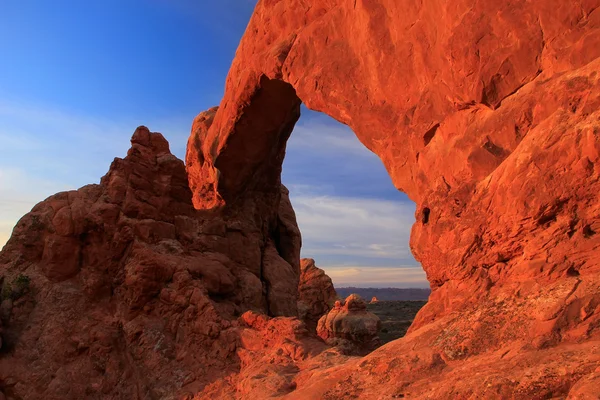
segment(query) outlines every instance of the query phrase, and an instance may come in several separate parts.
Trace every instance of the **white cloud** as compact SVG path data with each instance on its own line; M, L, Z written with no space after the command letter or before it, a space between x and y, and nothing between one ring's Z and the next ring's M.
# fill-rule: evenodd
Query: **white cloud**
M316 118L310 118L305 121L301 120L295 128L293 133L290 138L288 148L292 147L304 151L309 151L319 153L325 153L334 151L338 154L345 153L352 156L367 157L373 157L372 153L361 143L350 128L340 123L331 123L319 121L325 118L320 117Z
M390 287L428 287L425 273L412 256L409 246L410 231L414 222L415 205L395 190L380 160L361 143L350 128L334 121L325 115L303 110L303 116L291 136L287 149L284 182L288 187L303 239L302 256L314 258L318 266L328 272L337 286Z
M292 191L291 198L303 238L303 255L309 257L315 257L319 255L338 255L410 260L412 256L408 245L411 227L414 222L413 216L415 207L413 203L373 199L350 198L326 196L309 196L305 195L295 196Z
M319 266L331 277L335 287L346 287L350 286L359 287L400 287L404 288L429 287L425 273L421 267L417 266L382 267L364 266Z
M124 156L126 151L129 147L129 139L138 125L146 125L153 131L161 132L167 139L171 139L177 148L185 147L192 123L193 117L176 117L162 118L154 116L134 117L118 120L97 117L93 115L86 115L50 106L34 104L27 104L11 100L0 99L0 138L2 145L21 150L29 150L45 148L49 145L56 147L62 145L64 141L70 141L73 147L84 144L88 146L88 150L102 150L108 152L114 156ZM86 149L78 147L79 151Z

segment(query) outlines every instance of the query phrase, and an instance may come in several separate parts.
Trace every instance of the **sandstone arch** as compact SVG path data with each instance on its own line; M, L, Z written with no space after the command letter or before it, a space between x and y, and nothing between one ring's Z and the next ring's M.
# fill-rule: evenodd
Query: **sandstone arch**
M447 363L520 343L537 349L571 342L583 331L586 338L598 338L599 300L592 287L597 287L600 267L598 236L587 236L585 226L597 226L599 141L598 136L600 20L599 1L475 1L309 1L259 1L230 70L221 107L207 119L203 113L194 126L193 143L188 152L188 172L197 207L202 208L255 196L257 192L240 190L231 198L231 182L247 178L246 187L262 186L265 199L277 191L276 185L263 186L260 168L251 163L227 169L228 141L247 140L258 132L244 129L255 94L261 92L265 78L287 82L309 108L326 113L351 127L363 144L382 159L396 187L417 203L417 221L412 230L411 247L427 274L433 290L429 304L419 313L412 330L417 336L421 326L437 326L447 333L429 338ZM572 309L584 310L585 318L569 318Z
M278 394L290 398L593 398L598 395L600 355L600 234L600 1L386 0L261 0L258 4L227 79L226 94L220 106L196 117L187 152L188 187L184 165L170 154L165 138L142 127L135 132L127 158L116 160L100 184L49 197L21 220L0 255L0 271L6 283L28 282L30 289L11 290L2 307L0 371L0 398L114 398L186 396L200 398L263 398ZM407 336L357 361L330 357L323 344L305 336L295 313L301 236L279 175L287 138L297 117L300 100L350 126L364 145L381 157L396 187L406 192L418 205L410 246L426 272L434 293Z
M525 152L532 163L541 151L530 142L547 139L547 127L563 111L565 103L586 99L586 119L595 105L597 76L593 73L599 53L596 2L577 2L568 6L553 1L500 3L484 0L460 3L441 1L369 1L321 2L281 1L259 1L228 75L225 96L218 111L200 115L195 122L187 156L190 181L197 208L212 207L220 200L242 199L258 187L265 193L278 193L278 179L285 141L298 114L291 112L301 98L309 108L325 113L350 126L365 146L380 156L398 189L405 191L418 206L419 221L426 213L428 224L415 224L411 241L413 252L422 263L433 286L442 298L454 297L464 284L468 289L456 298L482 297L499 282L489 277L489 268L503 260L514 260L524 253L515 239L501 244L499 238L509 238L511 228L497 229L493 225L508 225L548 207L545 196L561 197L552 183L541 189L534 202L524 201L531 191L511 187L509 175L527 175L525 186L547 179L547 170L534 178L519 159ZM502 214L498 195L511 190L510 200L520 202L508 216ZM454 307L433 302L428 311L441 316ZM572 115L564 129L576 129L582 117ZM569 177L567 186L574 190L577 184ZM585 133L578 133L576 140L588 140Z

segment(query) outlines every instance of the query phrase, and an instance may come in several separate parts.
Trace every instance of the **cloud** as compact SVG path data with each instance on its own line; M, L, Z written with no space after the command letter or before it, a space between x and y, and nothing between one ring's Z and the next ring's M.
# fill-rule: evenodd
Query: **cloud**
M53 181L50 179L42 179L28 174L21 169L3 167L0 171L0 209L3 210L21 209L26 206L34 204L48 197L58 191L70 189L70 185L64 183Z
M331 277L335 287L346 287L350 286L357 287L389 287L412 288L429 288L425 273L421 267L415 266L382 267L364 266L319 266Z
M293 147L297 150L305 152L309 151L313 153L324 154L332 154L332 149L336 150L334 156L347 155L363 158L372 157L373 155L356 137L353 131L348 127L340 123L327 122L314 116L306 121L301 120L295 128L288 147Z
M349 197L366 197L398 200L407 198L395 188L381 160L361 143L350 128L323 114L304 109L300 120L288 142L282 177L285 185L296 188L309 187L319 194Z
M378 157L363 146L350 128L335 121L330 117L304 109L303 114L288 143L284 170L283 181L290 191L290 197L296 213L303 240L302 256L315 258L317 265L327 271L338 286L364 286L429 287L424 272L410 252L409 243L410 232L414 221L415 205L406 196L395 189L387 172Z
M373 199L335 197L331 196L296 196L292 193L291 198L304 240L303 253L307 255L331 254L379 258L389 258L408 259L412 258L408 245L408 241L411 227L414 221L414 204L403 202Z

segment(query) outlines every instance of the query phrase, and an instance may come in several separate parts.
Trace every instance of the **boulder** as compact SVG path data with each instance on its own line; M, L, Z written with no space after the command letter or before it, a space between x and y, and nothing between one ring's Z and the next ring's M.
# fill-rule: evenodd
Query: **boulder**
M318 336L331 345L341 347L343 354L356 355L364 355L374 350L381 344L378 336L381 326L381 321L376 315L368 311L366 303L359 295L352 294L343 301L336 301L334 308L327 314L322 317L318 322L317 331Z

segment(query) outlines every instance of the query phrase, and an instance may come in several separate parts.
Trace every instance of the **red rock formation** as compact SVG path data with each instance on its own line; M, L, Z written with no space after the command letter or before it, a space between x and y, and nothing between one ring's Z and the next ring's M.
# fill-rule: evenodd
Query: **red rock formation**
M3 304L0 391L11 398L163 398L193 395L198 398L262 398L277 394L292 398L595 398L600 381L600 139L600 0L403 1L260 0L231 67L222 104L195 119L186 157L189 189L182 163L171 156L163 138L142 128L135 133L128 157L116 161L102 183L50 197L21 220L0 256L0 274L10 283L21 273L30 278L30 290L16 301ZM248 310L286 316L296 315L300 237L280 175L286 142L299 115L301 101L349 125L365 146L380 156L394 183L417 203L417 221L412 230L411 247L431 281L432 295L407 336L360 358L343 358L334 352L318 350L319 343L307 336L296 319L245 316L240 327L236 317ZM295 361L295 347L306 360Z
M293 393L299 398L337 398L353 395L369 398L410 394L410 398L467 398L558 396L588 391L595 384L600 346L600 200L600 138L600 0L491 1L385 0L345 2L283 0L259 1L233 62L221 106L196 120L187 159L196 162L188 170L197 208L233 203L260 194L266 199L277 198L285 143L298 116L300 99L310 108L326 113L351 127L364 145L381 157L396 187L417 203L417 221L412 230L411 248L426 272L432 288L431 298L416 319L411 335L368 356L356 374L355 363L319 375Z
M306 258L301 260L300 277L300 281L298 291L299 298L298 303L299 318L304 321L310 331L314 332L320 318L328 312L333 306L336 300L337 295L330 277L326 275L324 271L317 267L313 259Z
M326 365L332 365L332 359L342 363L345 359L336 351L328 350L327 346L314 335L310 335L303 322L296 318L284 317L272 318L249 311L240 317L240 345L237 352L241 363L240 373L227 381L220 381L208 387L201 398L219 397L224 398L243 398L247 396L258 399L284 395L294 391L296 387L296 375L299 371L309 368L314 368L323 360L327 360Z
M366 303L359 295L352 294L343 301L336 301L334 308L327 314L318 321L317 334L330 345L339 347L344 354L353 355L364 355L369 353L380 345L378 334L381 326L381 321L376 315L368 311Z
M377 297L374 296L374 298L373 296L370 302L370 304L375 304L379 302L379 299L378 301Z
M11 238L0 254L0 276L3 281L1 315L2 353L0 357L0 390L13 399L146 398L163 398L197 391L217 377L239 369L237 316L248 310L280 315L296 315L300 234L285 189L278 194L279 209L270 221L262 220L260 230L243 207L203 212L194 209L183 163L170 153L168 143L161 135L140 126L132 137L132 146L125 159L115 159L108 173L99 184L55 195L40 203L17 223ZM27 290L17 287L26 278Z

